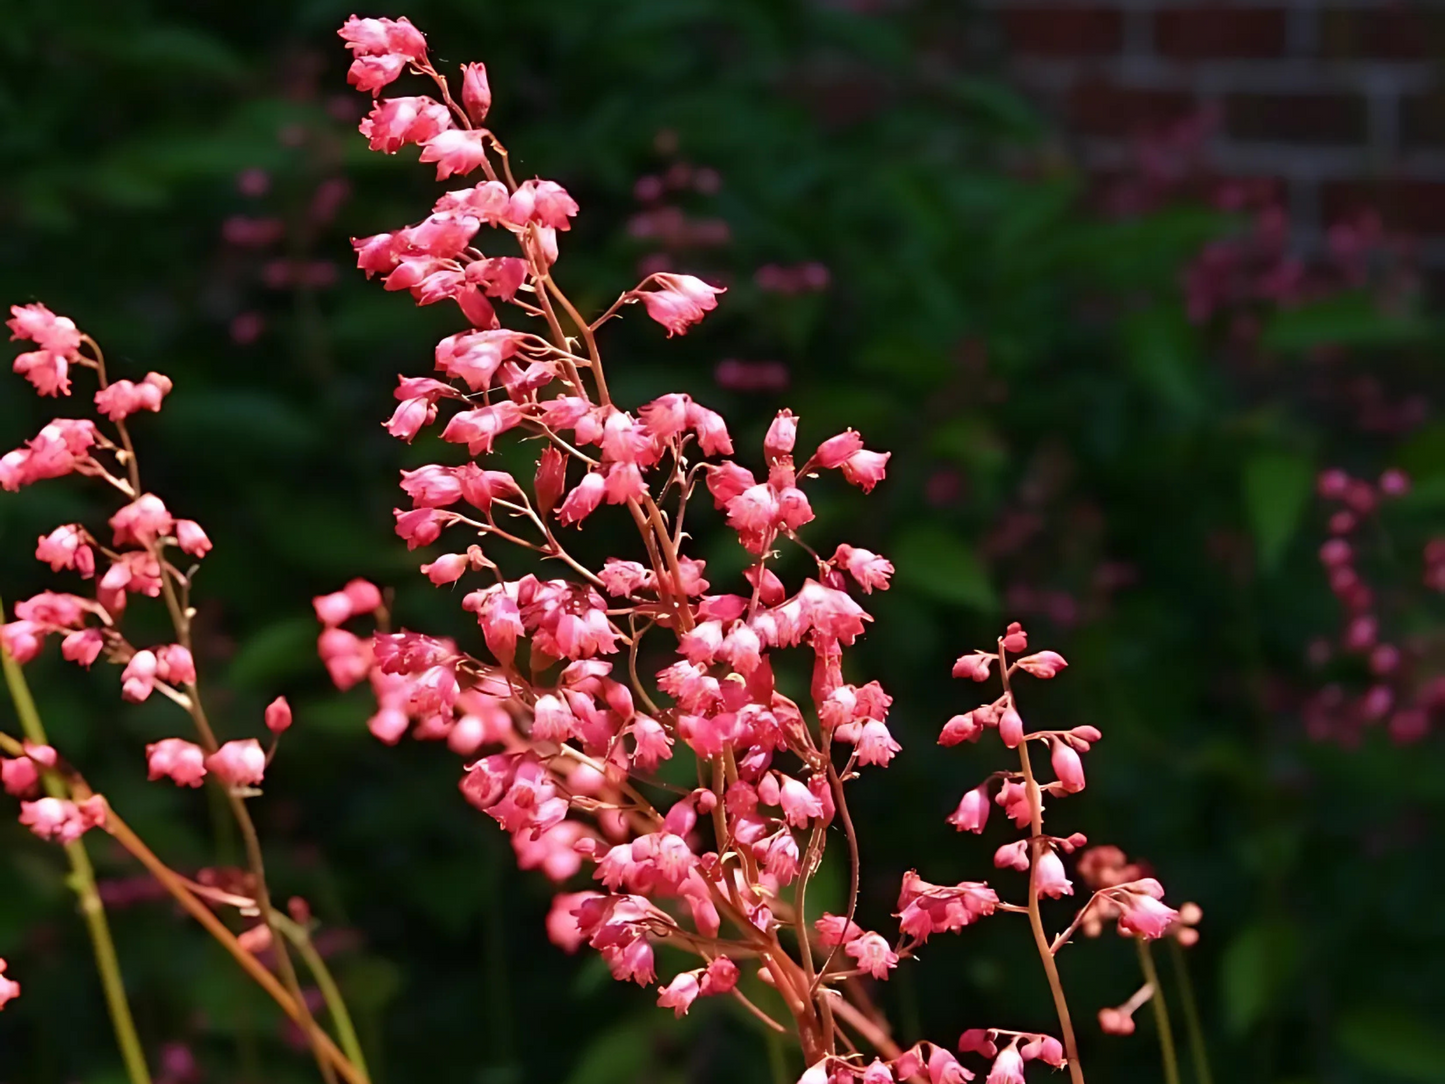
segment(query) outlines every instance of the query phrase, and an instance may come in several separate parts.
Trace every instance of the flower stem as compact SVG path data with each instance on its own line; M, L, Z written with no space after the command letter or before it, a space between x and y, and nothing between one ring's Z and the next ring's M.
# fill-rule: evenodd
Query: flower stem
M1151 1002L1158 1032L1166 1084L1180 1084L1177 1056L1165 999L1149 945L1143 937L1136 938L1142 972L1146 981L1154 988Z
M1041 791L1033 773L1028 752L1028 741L1020 742L1018 750L1031 819L1029 846L1030 856L1027 907L1030 925L1049 985L1059 1021L1072 1084L1084 1084L1084 1077L1078 1056L1076 1040L1067 1003L1051 945L1043 926L1039 903L1038 869L1044 846L1048 845L1043 836ZM1001 638L998 644L1000 673L1004 691L1013 701L1005 652Z
M128 1001L116 951L104 907L97 890L93 868L83 841L77 840L64 846L71 869L67 882L78 897L79 907L92 943L98 973L122 1058L131 1084L151 1084L151 1078ZM0 659L7 687L25 736L35 744L48 744L45 730L22 670L12 657L0 646ZM44 782L47 793L56 798L69 798L68 788L56 774L46 772ZM4 621L3 606L0 602L0 624Z
M335 1027L340 1046L358 1072L361 1079L369 1084L370 1078L357 1034L341 992L322 957L315 947L306 928L278 912L273 917L277 927L296 948L320 989Z
M1212 1076L1192 982L1184 952L1177 939L1170 937L1170 949L1174 969L1180 992L1187 1033L1189 1037L1191 1056L1197 1084L1213 1084Z

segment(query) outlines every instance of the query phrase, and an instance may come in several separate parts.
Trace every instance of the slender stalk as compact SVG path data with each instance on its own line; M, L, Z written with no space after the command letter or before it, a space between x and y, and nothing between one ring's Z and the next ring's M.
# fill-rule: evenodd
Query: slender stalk
M369 1082L370 1078L361 1046L354 1026L341 992L321 955L316 949L305 927L278 913L274 916L278 927L296 948L316 982L324 998L342 1049L363 1080Z
M71 868L67 882L77 896L80 910L92 943L98 973L122 1058L131 1084L151 1084L151 1078L126 994L117 954L104 907L97 890L93 868L83 841L77 840L63 846ZM7 687L25 736L35 744L48 744L45 730L22 670L4 648L0 646L0 659ZM52 798L69 798L68 786L56 774L47 772L44 778L45 789ZM0 602L0 624L4 621L3 602Z
M1151 949L1143 937L1136 938L1141 968L1146 982L1152 986L1154 993L1151 999L1159 1040L1166 1084L1180 1084L1177 1056L1165 998L1157 973Z
M1191 1057L1197 1084L1214 1084L1192 982L1184 952L1177 939L1170 937L1170 950L1176 978L1178 983L1185 1022L1190 1044Z
M1041 791L1033 773L1028 752L1028 744L1026 740L1020 743L1018 750L1030 811L1031 821L1029 845L1030 857L1027 904L1030 925L1051 992L1059 1021L1072 1084L1084 1084L1084 1076L1078 1057L1077 1044L1067 1003L1051 945L1043 926L1039 903L1038 871L1043 849L1047 844L1043 835ZM1001 638L998 644L1000 671L1004 690L1013 702L1005 653Z

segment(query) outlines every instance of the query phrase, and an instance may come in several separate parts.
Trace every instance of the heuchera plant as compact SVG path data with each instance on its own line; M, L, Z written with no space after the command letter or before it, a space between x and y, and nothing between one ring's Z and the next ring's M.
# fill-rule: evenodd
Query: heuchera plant
M944 747L995 735L1017 760L966 791L948 823L981 834L995 805L1024 835L998 848L994 865L1023 874L1011 903L984 880L938 885L909 870L899 890L896 933L858 926L859 851L847 785L901 753L886 723L893 697L844 661L871 619L857 596L889 588L891 562L846 542L827 549L807 537L810 488L838 475L867 494L884 479L889 460L851 429L799 450L799 418L781 410L749 463L738 462L725 420L684 393L665 394L631 411L610 397L599 336L634 304L672 335L683 334L716 307L722 290L688 274L654 273L588 320L556 282L560 243L579 207L557 182L514 178L506 147L484 125L492 96L482 63L463 65L457 92L429 61L424 36L406 20L350 18L339 32L353 56L349 80L376 101L360 128L374 150L390 154L414 144L440 180L477 175L477 182L445 192L422 222L354 241L360 269L424 305L454 301L466 327L436 344L434 375L401 376L388 432L407 443L429 428L466 454L403 472L395 530L413 549L446 542L420 569L438 587L465 581L458 603L480 626L474 645L391 628L379 589L360 579L315 600L321 657L338 688L369 682L378 706L368 726L380 741L441 740L467 760L460 793L511 835L520 867L540 870L560 887L546 925L558 946L598 950L616 979L658 988L657 1003L681 1017L699 997L733 997L768 1027L796 1036L806 1067L799 1084L974 1079L948 1046L927 1041L900 1049L861 979L883 980L930 939L1012 911L1028 921L1057 1011L1057 1036L973 1020L954 1048L992 1063L988 1084L1018 1084L1031 1060L1085 1079L1055 958L1078 930L1097 934L1106 921L1143 943L1174 931L1185 945L1198 936L1164 900L1161 885L1111 847L1090 851L1079 872L1095 891L1060 934L1047 932L1041 902L1075 893L1064 863L1086 840L1045 831L1044 804L1084 790L1083 756L1101 736L1093 726L1029 730L1020 712L1019 682L1054 679L1067 665L1055 651L1033 651L1020 624L956 661L954 677L1001 684L996 696L942 726ZM13 334L35 345L14 366L42 395L69 396L80 369L95 377L95 418L58 418L0 461L0 484L7 490L72 473L96 478L122 495L108 535L66 523L39 540L37 558L94 584L93 596L47 592L19 603L0 633L7 653L23 664L57 634L66 660L120 665L123 700L165 696L190 716L194 732L147 746L149 779L221 787L247 846L248 868L222 884L193 882L168 869L36 731L23 744L5 736L4 784L35 834L72 844L93 827L113 834L218 939L301 1027L327 1080L366 1081L366 1068L341 1001L308 937L313 922L303 902L273 906L249 809L293 715L278 698L252 735L222 741L204 706L191 649L192 589L211 540L146 488L129 428L136 415L161 409L172 383L160 374L112 380L99 346L67 319L35 304L13 308ZM694 501L712 502L749 557L740 581L714 586L691 545ZM632 552L593 566L573 554L565 537L608 505L630 518L639 536ZM846 846L851 880L845 909L808 921L807 890L829 843ZM174 642L140 647L122 629L130 596L162 599L174 626ZM324 995L337 1041L314 1018L287 944L299 951ZM502 441L535 451L530 478L485 465ZM797 699L785 693L773 665L791 654L812 670ZM1127 1033L1150 987L1100 1017L1106 1030ZM653 948L664 943L694 957L695 967L659 977ZM788 583L773 565L783 548L801 548L812 573ZM404 72L434 82L438 96L380 96ZM510 578L498 560L522 550L549 572ZM745 971L777 993L746 996ZM242 919L239 935L216 915L230 908ZM0 1005L19 990L0 975Z

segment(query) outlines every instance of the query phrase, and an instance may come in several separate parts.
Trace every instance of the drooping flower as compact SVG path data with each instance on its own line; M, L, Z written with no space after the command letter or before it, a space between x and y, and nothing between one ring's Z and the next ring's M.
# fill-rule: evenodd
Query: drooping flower
M153 781L163 778L169 778L180 786L200 787L206 772L203 749L191 742L177 738L168 738L146 746L148 778Z
M216 752L205 759L205 768L225 783L234 787L257 786L263 781L266 764L265 754L256 738L227 741Z
M724 292L723 288L713 287L695 276L669 273L660 273L652 277L658 289L637 291L634 295L644 303L650 317L667 329L669 338L675 334L685 334L690 327L701 321L706 313L716 308L716 295Z

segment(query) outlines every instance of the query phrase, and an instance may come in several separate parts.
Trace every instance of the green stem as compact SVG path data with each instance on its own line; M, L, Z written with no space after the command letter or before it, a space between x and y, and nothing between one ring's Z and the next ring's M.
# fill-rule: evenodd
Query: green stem
M117 1042L131 1084L151 1084L151 1078L126 995L117 955L104 908L96 887L94 871L83 841L77 840L64 846L71 869L67 882L75 893L93 946L97 969L113 1024ZM23 732L30 741L39 745L49 744L34 700L20 665L0 646L0 665ZM54 773L47 772L44 777L45 787L50 796L61 799L69 798L66 784ZM0 602L0 622L4 621L3 606Z
M1184 952L1177 939L1170 937L1170 949L1176 977L1180 992L1187 1032L1189 1037L1192 1060L1197 1084L1213 1084L1207 1049L1199 1016L1193 986Z
M1136 939L1142 971L1146 982L1150 984L1153 990L1151 1001L1158 1032L1166 1084L1180 1084L1180 1079L1176 1052L1165 999L1149 945L1144 938L1140 937Z
M275 925L295 947L310 971L324 999L336 1030L339 1045L364 1082L369 1082L370 1078L358 1036L340 990L322 957L316 949L306 928L278 912L272 912Z

